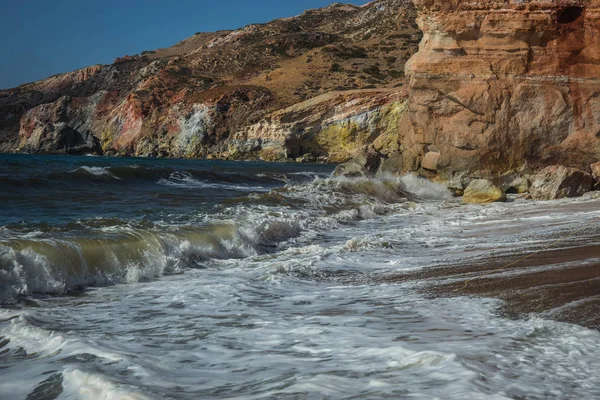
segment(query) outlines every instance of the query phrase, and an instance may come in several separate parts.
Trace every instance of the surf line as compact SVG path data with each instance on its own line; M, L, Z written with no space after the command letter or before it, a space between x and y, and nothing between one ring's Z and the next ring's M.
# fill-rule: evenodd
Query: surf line
M452 291L451 293L456 293L466 290L470 283L475 281L492 275L503 270L505 270L535 256L545 252L566 241L570 239L589 228L587 224L586 226L576 229L569 234L558 239L545 246L539 250L535 252L529 254L499 268L491 270L486 273L472 279L466 280L463 286ZM600 220L600 217L595 217L590 219L591 221Z

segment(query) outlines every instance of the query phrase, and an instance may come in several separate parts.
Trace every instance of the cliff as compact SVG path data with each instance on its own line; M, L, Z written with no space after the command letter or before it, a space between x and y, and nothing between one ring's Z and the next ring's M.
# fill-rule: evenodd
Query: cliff
M424 34L419 50L405 66L410 81L409 124L402 126L401 137L413 156L412 163L426 166L429 173L446 180L458 179L466 173L476 177L498 176L509 171L535 170L550 165L558 164L590 172L590 165L600 159L600 0L493 0L483 1L449 0L413 0L418 11L417 21Z
M208 158L345 162L361 152L393 158L393 173L415 172L447 183L459 193L475 178L519 180L519 191L527 189L532 173L554 164L590 173L592 164L600 161L600 0L412 0L378 0L361 7L338 4L261 25L250 25L239 30L197 34L170 48L119 58L112 65L95 66L0 92L0 151ZM599 174L595 163L594 176Z
M170 48L119 58L113 64L94 66L0 92L0 151L176 157L282 160L301 157L305 160L344 161L366 145L384 136L379 142L395 146L393 125L405 110L407 93L404 87L404 64L416 51L422 34L415 23L416 10L410 0L379 0L360 7L336 3L323 9L309 10L301 15L260 25L250 25L238 30L196 34Z

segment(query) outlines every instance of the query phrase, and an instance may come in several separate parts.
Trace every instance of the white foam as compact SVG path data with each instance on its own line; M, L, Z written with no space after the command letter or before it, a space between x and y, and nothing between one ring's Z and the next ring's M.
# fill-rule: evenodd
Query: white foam
M6 246L0 245L0 303L8 303L14 300L19 295L36 292L43 293L59 294L64 292L65 288L65 282L53 269L49 260L45 257L28 248L18 251Z
M100 176L98 177L104 176L119 180L121 180L121 178L114 176L107 167L97 167L83 166L75 170L69 172L74 173L81 171L84 171L94 176Z
M64 392L63 396L68 399L83 399L106 400L144 400L149 398L139 391L131 387L124 385L118 385L107 378L99 374L91 374L75 368L69 368L63 372L63 384Z
M161 178L158 182L158 184L175 187L189 188L220 189L226 190L251 191L267 191L268 188L258 185L238 185L226 183L218 183L199 180L193 177L192 174L186 171L178 171L170 174L169 179Z
M47 357L56 354L61 351L66 342L65 336L40 328L36 327L28 323L25 316L22 315L5 324L0 329L0 337L10 340L9 347L13 349L23 349L30 355L34 355Z
M446 200L442 191L414 179L370 182L362 180L320 178L273 194L273 206L258 202L221 208L203 218L201 228L192 221L183 226L157 225L156 230L130 233L151 236L130 264L117 251L105 260L120 269L122 281L136 282L167 274L169 269L184 268L187 260L194 260L206 268L140 285L125 285L93 291L82 299L68 301L56 308L32 310L55 323L66 316L73 322L68 333L31 332L17 314L7 313L2 328L15 346L42 347L49 356L59 351L61 355L34 359L40 371L55 369L57 359L66 364L64 398L136 398L144 391L178 397L171 390L233 398L322 397L479 399L532 398L596 398L600 393L597 372L600 368L600 333L579 327L535 318L512 321L495 313L501 302L483 299L433 299L413 290L419 282L381 284L389 273L489 256L491 252L522 251L547 240L547 235L588 221L598 203L578 211L576 221L569 220L569 211L559 207L575 203L555 203L542 211L553 216L552 221L539 221L532 211L538 209L534 203L516 203L485 206L465 206ZM401 196L411 186L415 197L444 200L418 203L407 203ZM95 354L103 359L85 362L66 360L64 355ZM31 364L19 361L11 367L11 376L27 371ZM553 222L550 230L538 222Z
M453 197L445 186L430 181L426 179L421 178L408 174L399 179L405 186L406 190L415 195L418 199L427 200L447 200Z

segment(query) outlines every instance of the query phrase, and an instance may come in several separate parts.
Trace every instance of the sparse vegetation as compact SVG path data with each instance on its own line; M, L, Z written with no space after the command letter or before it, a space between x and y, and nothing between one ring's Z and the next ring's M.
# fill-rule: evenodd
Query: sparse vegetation
M367 50L363 47L350 45L345 45L332 45L324 47L322 51L327 54L334 57L344 60L359 58L367 58L368 56Z
M150 138L148 148L159 142L160 150L153 149L157 154L168 156L170 150L168 141L179 128L174 119L186 112L195 104L216 104L224 95L232 106L227 113L218 114L214 136L211 140L215 143L249 124L254 123L273 112L327 92L357 89L389 87L404 75L400 68L417 48L419 32L409 27L417 12L409 1L402 6L404 13L399 17L397 3L393 0L394 6L380 10L376 4L356 8L339 5L311 11L296 17L248 26L238 31L196 32L195 36L159 51L147 50L138 55L117 58L114 65L102 67L106 73L90 72L85 82L75 84L67 80L64 88L50 90L43 99L52 103L64 95L84 98L105 89L112 94L104 96L101 110L93 117L99 120L92 122L102 125L111 113L120 112L119 105L129 100L135 108L136 114L144 116L143 131ZM120 131L114 127L112 133L107 130L108 146L113 144ZM239 89L247 86L253 87L240 95ZM114 148L114 153L134 151ZM47 88L39 85L41 93ZM40 105L36 100L31 107ZM0 120L6 120L3 113Z
M332 72L339 72L343 71L343 67L341 65L337 63L333 63L330 68L329 71Z
M366 67L365 67L361 69L361 72L374 76L378 76L382 74L381 73L379 66L375 65L370 66Z
M408 33L399 33L395 34L388 36L388 40L400 39L404 39L404 40L413 38L412 37L412 34Z
M390 70L386 72L388 73L388 74L391 78L396 79L404 78L405 76L405 74L403 70Z

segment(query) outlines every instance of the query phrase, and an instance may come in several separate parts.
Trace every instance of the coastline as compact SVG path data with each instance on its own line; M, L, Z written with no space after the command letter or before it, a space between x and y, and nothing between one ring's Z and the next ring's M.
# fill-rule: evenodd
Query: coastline
M13 385L0 385L0 397L32 397L51 390L70 398L84 392L140 398L304 397L371 398L421 397L466 398L549 398L547 393L559 393L556 397L596 398L600 335L598 330L552 320L570 321L594 327L587 308L561 308L570 301L595 301L593 258L599 248L600 203L595 192L582 198L541 202L508 195L509 203L465 204L441 186L413 176L351 179L331 176L333 167L315 165L62 157L4 157L0 255L3 271L0 293L9 295L0 310L0 367ZM560 243L561 261L553 252L531 262L527 268L513 268L491 276L501 284L476 291L481 282L472 281L473 293L451 293L463 282L567 235L570 240ZM548 291L546 306L533 309L539 294L528 287L550 287L556 282L572 282L574 291L552 303L557 291ZM541 313L529 318L497 311L523 305ZM515 306L508 296L514 291L532 293ZM546 307L554 312L546 318Z
M580 325L590 329L600 330L600 315L596 312L600 306L600 224L596 217L594 223L587 227L572 227L559 232L549 233L546 237L530 247L512 249L499 254L494 250L493 235L482 238L491 251L488 255L474 259L464 258L460 264L442 265L390 277L385 280L391 283L397 282L418 281L425 284L423 292L436 297L459 297L463 296L500 299L503 303L498 312L504 316L515 319L526 318L532 314L543 318ZM522 226L517 226L511 234L516 238L527 232ZM581 211L577 205L571 205L574 217ZM598 202L592 202L587 204L583 203L584 208L593 208ZM551 202L540 206L550 206Z

